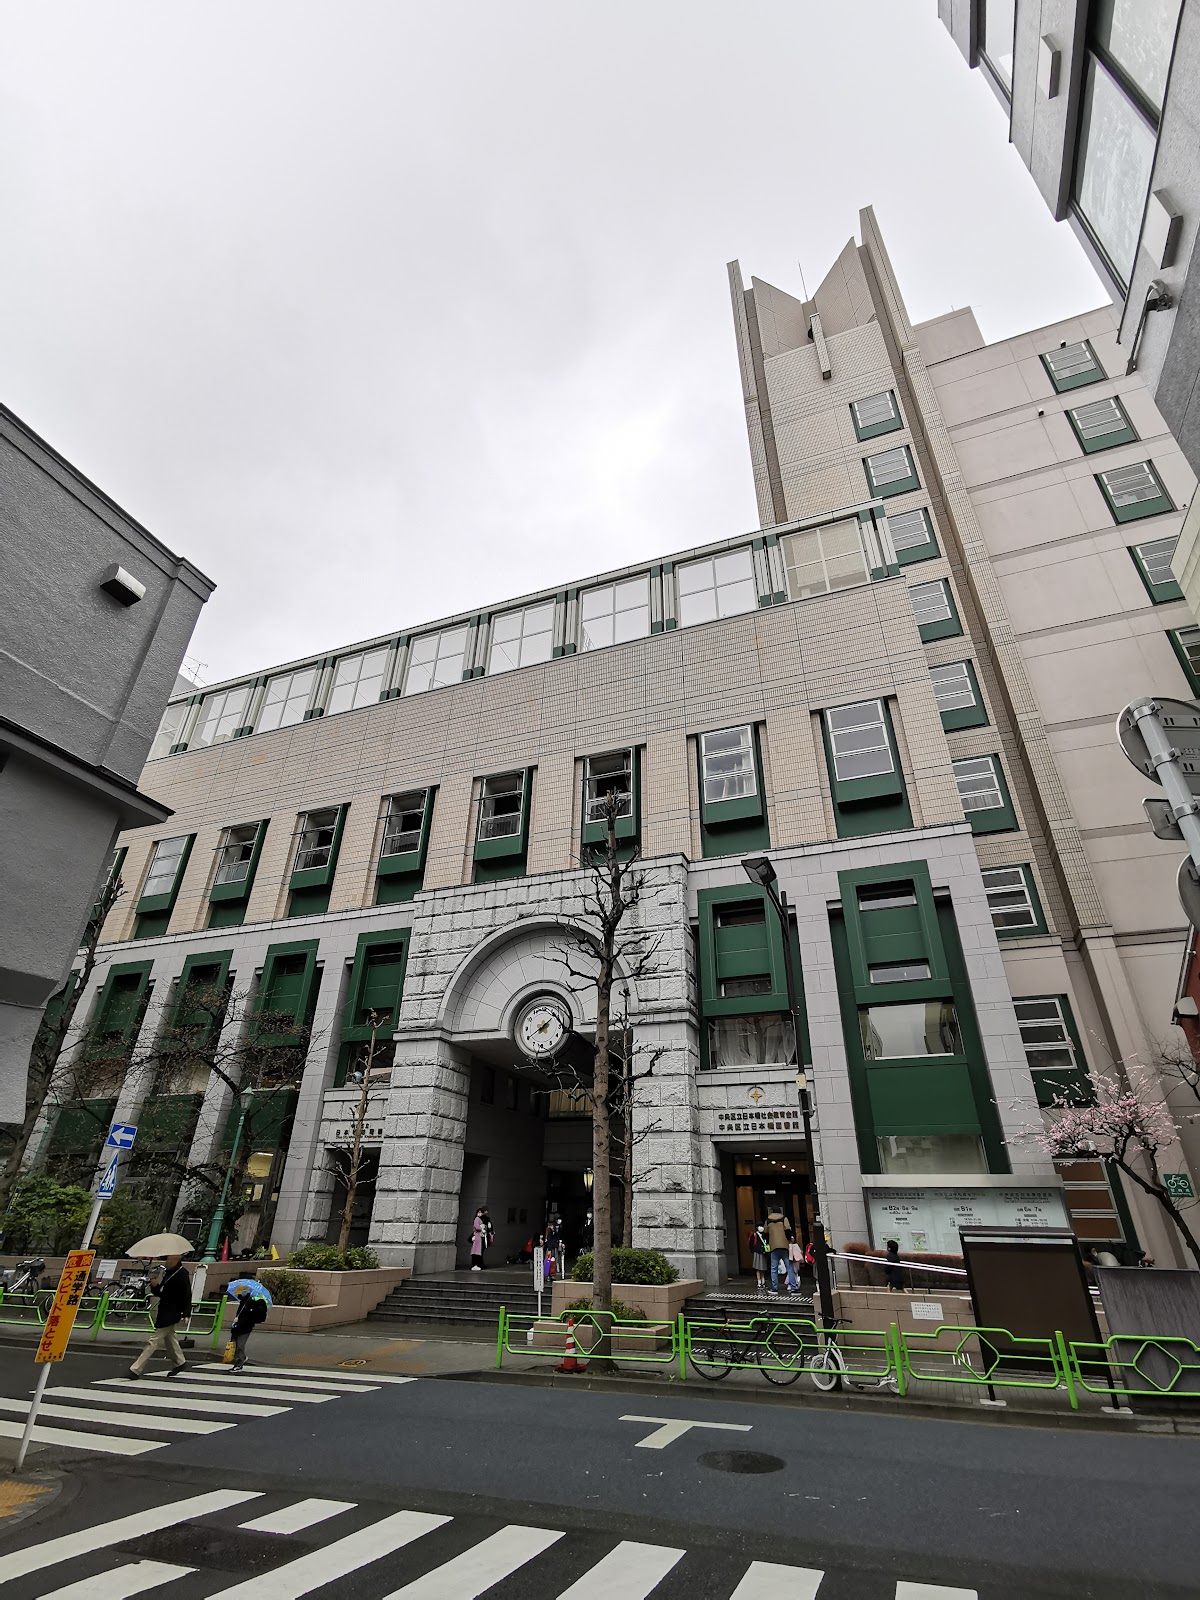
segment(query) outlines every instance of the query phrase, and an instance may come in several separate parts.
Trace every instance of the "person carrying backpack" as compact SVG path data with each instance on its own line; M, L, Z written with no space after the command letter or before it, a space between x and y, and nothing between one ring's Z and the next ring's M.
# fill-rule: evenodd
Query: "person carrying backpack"
M247 1288L237 1294L238 1311L230 1330L230 1336L234 1345L233 1373L242 1372L246 1363L246 1350L249 1338L254 1329L267 1319L267 1304L261 1297L253 1296Z

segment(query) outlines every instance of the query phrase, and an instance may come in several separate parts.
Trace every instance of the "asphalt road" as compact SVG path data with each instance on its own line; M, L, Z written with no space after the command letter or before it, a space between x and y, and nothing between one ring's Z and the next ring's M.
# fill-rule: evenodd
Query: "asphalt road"
M905 1416L820 1411L758 1403L422 1379L280 1409L273 1416L240 1416L224 1431L177 1438L150 1454L96 1461L76 1451L43 1451L31 1464L67 1467L68 1489L55 1505L0 1539L0 1600L34 1600L53 1591L43 1575L4 1581L6 1553L140 1508L220 1488L283 1498L330 1497L354 1508L338 1514L371 1522L405 1510L453 1519L379 1565L340 1578L328 1593L337 1600L381 1600L409 1578L516 1527L554 1530L554 1547L486 1593L495 1600L555 1597L621 1539L685 1552L652 1591L655 1600L729 1600L750 1560L823 1570L818 1600L893 1600L898 1579L977 1592L981 1600L1169 1600L1200 1594L1200 1519L1196 1512L1200 1439L942 1422ZM161 1591L165 1600L224 1595L250 1559L241 1535ZM73 1355L61 1377L74 1386L121 1374L126 1361L103 1355ZM24 1398L33 1380L27 1352L0 1351L0 1396ZM174 1390L131 1388L129 1403L148 1410ZM188 1541L179 1533L157 1535L173 1562ZM200 1374L177 1383L201 1392ZM451 1585L430 1594L479 1593Z

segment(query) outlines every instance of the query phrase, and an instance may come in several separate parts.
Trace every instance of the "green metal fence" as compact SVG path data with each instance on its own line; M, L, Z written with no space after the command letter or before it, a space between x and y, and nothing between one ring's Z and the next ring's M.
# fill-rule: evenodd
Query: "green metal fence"
M1069 1392L1077 1389L1092 1394L1113 1394L1128 1397L1168 1397L1200 1401L1200 1345L1185 1337L1148 1335L1116 1334L1102 1342L1062 1341L1061 1360Z
M915 1383L933 1382L992 1388L1006 1387L1054 1390L1064 1386L1064 1374L1056 1336L1048 1339L1016 1337L1002 1329L944 1324L927 1333L906 1332L893 1322L891 1332L897 1363L906 1388Z
M568 1319L572 1322L577 1356L584 1360L600 1354L606 1335L609 1347L605 1355L621 1364L632 1363L669 1370L680 1361L680 1319L668 1322L622 1320L608 1313L591 1311L562 1312L558 1317L511 1313L504 1308L500 1311L496 1355L496 1368L501 1366L505 1354L564 1360Z

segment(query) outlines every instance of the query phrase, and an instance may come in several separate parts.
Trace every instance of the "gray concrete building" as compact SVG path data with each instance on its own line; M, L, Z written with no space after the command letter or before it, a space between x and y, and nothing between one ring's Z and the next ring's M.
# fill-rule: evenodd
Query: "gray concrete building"
M201 607L213 588L209 580L162 545L6 409L0 409L0 837L0 1120L20 1122L25 1114L25 1085L30 1051L47 1001L65 982L119 830L164 823L170 809L137 789L140 774Z
M209 1051L252 1037L256 1016L283 1016L271 1038L304 1038L305 1060L250 1135L238 1243L335 1238L342 1200L331 1162L359 1102L369 1013L379 1015L387 1077L370 1090L366 1128L373 1170L354 1238L422 1274L465 1264L470 1215L486 1201L506 1256L556 1210L578 1234L589 1202L587 1116L530 1061L519 1040L530 1006L548 1006L585 1039L594 1025L594 994L571 979L563 943L582 915L596 805L619 795L623 838L640 846L648 885L641 925L656 938L653 968L627 985L634 1042L658 1057L635 1102L634 1243L663 1248L683 1271L715 1280L748 1268L747 1229L775 1201L806 1231L815 1187L834 1241L954 1251L961 1222L1071 1221L1084 1238L1177 1259L1158 1216L1099 1162L1052 1165L1035 1140L1052 1100L1131 1056L1152 1063L1164 1041L1185 934L1172 884L1178 851L1147 833L1138 785L1111 737L1121 698L1153 683L1186 694L1200 668L1200 638L1169 568L1193 474L1138 374L1125 374L1113 308L987 346L968 308L913 326L871 211L810 300L730 270L731 302L760 525L721 541L394 632L173 699L142 781L174 817L123 834L129 899L111 915L85 1013L110 1052L104 1106L174 1142L169 1182L146 1155L129 1178L178 1222L195 1206L177 1176L228 1151L237 1121L228 1085L201 1062L187 1085L156 1086L151 1062L170 1030L194 1015L193 985L223 985L246 1000L202 1037ZM803 990L801 1038L787 1026L780 930L740 862L767 852L790 899ZM98 1152L66 1120L46 1125L46 1158L87 1171ZM806 1149L794 1085L797 1058L808 1066L817 1127ZM1173 1169L1197 1174L1192 1143L1168 1154Z

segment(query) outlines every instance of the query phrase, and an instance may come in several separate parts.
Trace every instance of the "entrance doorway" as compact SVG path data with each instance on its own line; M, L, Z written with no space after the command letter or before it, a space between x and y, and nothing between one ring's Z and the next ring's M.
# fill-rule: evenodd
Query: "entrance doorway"
M727 1154L721 1164L728 1169L723 1175L731 1184L736 1220L736 1247L726 1250L731 1269L747 1274L753 1271L749 1237L755 1225L764 1222L769 1211L777 1206L783 1211L802 1246L807 1246L812 1236L811 1225L812 1216L811 1189L807 1159L802 1147L777 1150L775 1156Z

